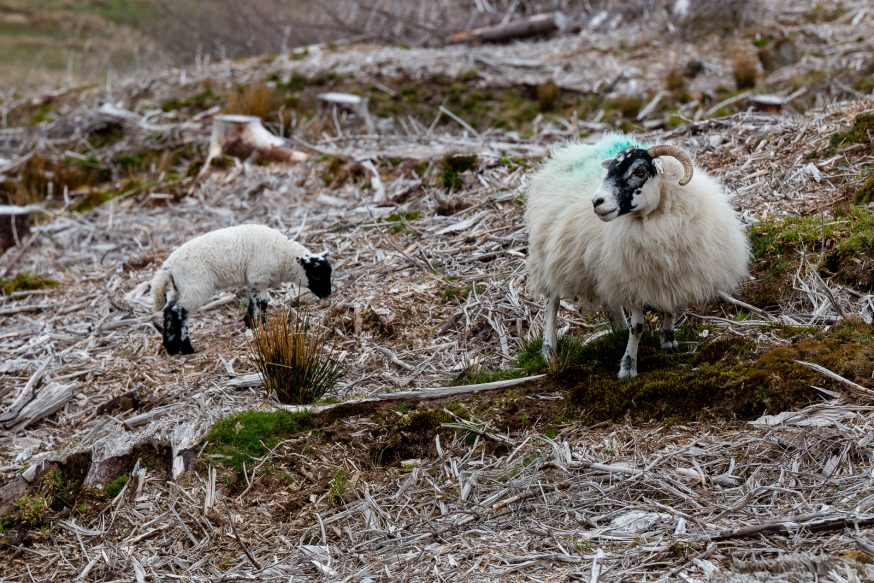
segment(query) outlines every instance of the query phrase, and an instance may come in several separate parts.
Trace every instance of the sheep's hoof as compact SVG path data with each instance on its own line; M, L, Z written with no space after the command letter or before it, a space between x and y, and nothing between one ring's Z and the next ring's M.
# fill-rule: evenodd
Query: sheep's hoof
M673 330L660 330L659 332L660 344L661 348L666 351L671 352L677 352L679 348L678 342L674 338L674 334Z
M677 341L674 340L670 341L661 341L661 348L668 352L674 352L674 353L679 351L679 346Z
M628 355L625 355L622 360L618 377L619 379L623 379L632 378L637 376L636 363L636 359Z

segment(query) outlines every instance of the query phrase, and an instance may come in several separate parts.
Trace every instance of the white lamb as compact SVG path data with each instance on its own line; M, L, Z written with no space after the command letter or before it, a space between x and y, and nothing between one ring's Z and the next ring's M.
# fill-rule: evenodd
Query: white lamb
M627 347L620 365L619 378L636 377L638 343L644 327L644 306L664 313L659 333L662 349L677 350L673 329L675 313L690 304L706 302L721 292L733 289L747 274L749 247L744 231L720 183L693 166L689 155L675 146L661 145L647 148L620 134L607 134L595 145L573 143L558 147L530 182L526 212L529 235L528 265L531 288L547 297L542 354L549 360L557 347L555 326L560 297L577 298L604 305L614 329L626 328L623 307L630 311L630 332Z
M331 294L331 267L326 253L312 254L304 246L290 239L277 230L261 225L240 225L212 231L190 240L171 253L151 282L151 290L155 308L164 311L163 344L170 355L194 353L189 336L187 322L189 316L207 302L216 291L223 288L245 286L249 302L244 322L250 327L258 321L265 322L265 312L269 299L268 288L289 280L307 288L321 299Z

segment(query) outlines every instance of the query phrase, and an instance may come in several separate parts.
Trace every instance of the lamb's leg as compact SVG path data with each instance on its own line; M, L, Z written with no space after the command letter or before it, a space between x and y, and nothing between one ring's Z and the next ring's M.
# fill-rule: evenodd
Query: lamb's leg
M606 306L607 315L611 328L614 332L627 329L628 327L627 321L622 306Z
M266 289L258 290L254 285L248 285L247 290L248 301L247 312L244 318L245 326L252 329L257 321L262 324L266 324L266 310L269 300L269 294Z
M629 336L627 347L621 362L618 378L622 379L635 377L637 374L637 356L639 343L644 327L644 315L642 310L638 305L630 308L631 317L630 321Z
M672 352L678 351L678 343L674 337L674 324L675 320L674 313L663 313L662 322L659 331L660 344L662 349Z
M187 323L188 311L182 306L174 302L169 302L164 309L163 344L169 355L184 354L190 354L194 352L190 339Z
M544 358L547 362L551 361L555 354L557 348L556 329L556 322L560 299L557 295L549 297L545 306L543 337L541 352Z

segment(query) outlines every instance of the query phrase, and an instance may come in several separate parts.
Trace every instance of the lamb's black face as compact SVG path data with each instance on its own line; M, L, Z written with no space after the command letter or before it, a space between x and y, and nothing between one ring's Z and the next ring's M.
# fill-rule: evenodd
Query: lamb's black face
M628 148L612 160L602 162L607 168L607 174L602 183L592 197L594 212L605 222L630 213L646 213L658 204L658 181L653 179L662 171L661 161L652 157L645 149Z
M297 259L303 267L307 278L307 285L311 292L320 298L327 298L331 293L331 276L332 268L326 256L322 255L311 255L304 258Z

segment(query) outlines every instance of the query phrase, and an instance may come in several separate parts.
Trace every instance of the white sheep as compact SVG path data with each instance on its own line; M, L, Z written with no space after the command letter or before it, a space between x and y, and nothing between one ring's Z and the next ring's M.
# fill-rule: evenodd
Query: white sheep
M191 239L171 253L151 282L151 291L155 308L164 312L163 345L169 354L189 354L193 352L187 326L188 317L208 301L217 290L230 287L246 287L249 304L244 321L249 328L258 321L265 322L265 312L269 299L268 288L289 280L307 288L321 299L331 294L331 267L326 253L312 254L305 247L276 230L262 225L240 225L212 231Z
M557 345L555 325L560 298L577 298L604 305L614 330L627 327L623 307L630 311L630 332L627 347L620 364L619 379L637 376L637 346L644 326L644 306L664 313L659 333L662 349L677 350L673 329L675 313L690 304L707 302L719 293L732 290L747 274L749 245L742 226L721 184L693 165L689 155L677 147L665 145L645 147L620 134L607 134L595 145L572 143L558 147L530 182L526 212L529 235L528 263L530 288L546 296L543 354L550 361Z

